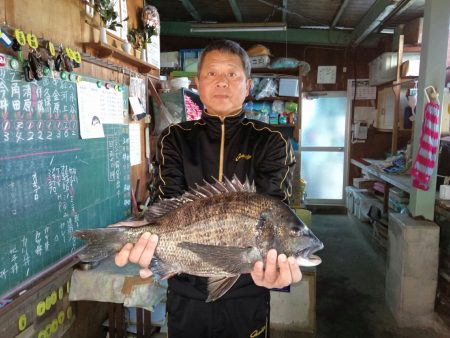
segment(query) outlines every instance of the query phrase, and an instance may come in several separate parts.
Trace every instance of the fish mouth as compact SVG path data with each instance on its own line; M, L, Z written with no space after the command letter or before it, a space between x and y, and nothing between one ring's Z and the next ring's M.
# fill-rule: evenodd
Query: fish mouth
M322 249L323 249L324 245L321 241L319 244L311 248L306 249L299 252L295 255L297 264L300 266L309 267L315 266L319 265L322 261L322 259L318 256L313 254L316 252Z

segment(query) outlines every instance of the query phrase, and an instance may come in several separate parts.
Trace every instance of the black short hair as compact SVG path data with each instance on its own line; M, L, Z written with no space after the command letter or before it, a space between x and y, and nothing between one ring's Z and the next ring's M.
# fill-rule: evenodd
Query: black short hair
M218 51L232 54L237 55L241 59L242 63L245 73L247 79L250 78L251 70L251 64L248 55L244 49L237 43L233 41L229 40L216 40L205 47L200 56L197 70L199 74L200 72L204 58L208 53L214 51Z

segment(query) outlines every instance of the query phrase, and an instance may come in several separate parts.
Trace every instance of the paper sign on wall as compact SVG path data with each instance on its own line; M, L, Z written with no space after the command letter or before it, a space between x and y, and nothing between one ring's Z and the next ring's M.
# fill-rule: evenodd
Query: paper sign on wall
M318 66L317 75L317 84L332 84L336 83L336 76L337 66Z

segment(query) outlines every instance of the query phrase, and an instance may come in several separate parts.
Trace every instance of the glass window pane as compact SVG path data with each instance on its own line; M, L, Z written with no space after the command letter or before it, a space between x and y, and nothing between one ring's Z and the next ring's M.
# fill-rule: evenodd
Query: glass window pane
M302 147L343 147L345 142L345 128L346 110L347 102L346 97L320 97L320 99L302 99L302 124L301 143Z
M301 177L306 180L306 199L343 199L344 152L329 152L307 151L302 151L301 156L302 156Z

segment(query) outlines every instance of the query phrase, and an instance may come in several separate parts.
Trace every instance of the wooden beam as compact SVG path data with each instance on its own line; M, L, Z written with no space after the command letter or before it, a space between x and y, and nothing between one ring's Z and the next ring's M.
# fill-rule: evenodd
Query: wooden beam
M335 28L348 4L350 0L343 0L337 12L332 21L330 29L331 28Z
M2 22L6 23L6 5L5 1L7 0L0 0L0 22Z
M288 28L287 31L277 32L240 32L190 33L191 24L187 22L162 21L161 24L161 36L167 36L221 38L252 41L258 41L261 43L270 42L294 44L317 45L338 46L347 47L350 42L351 32L342 30L306 29L292 29ZM376 47L381 34L373 34L363 42L363 46L368 47Z
M353 31L351 39L353 47L359 45L366 37L377 29L384 21L396 8L398 4L402 2L402 0L377 0L370 8L366 13L358 24Z
M242 22L242 15L240 10L236 2L236 0L228 0L229 3L231 8L232 8L233 13L237 22Z
M283 0L283 4L282 5L284 10L282 12L282 22L286 22L287 18L287 0Z
M198 21L202 21L202 20L200 15L193 5L190 0L180 0L182 4L184 7L194 19Z

